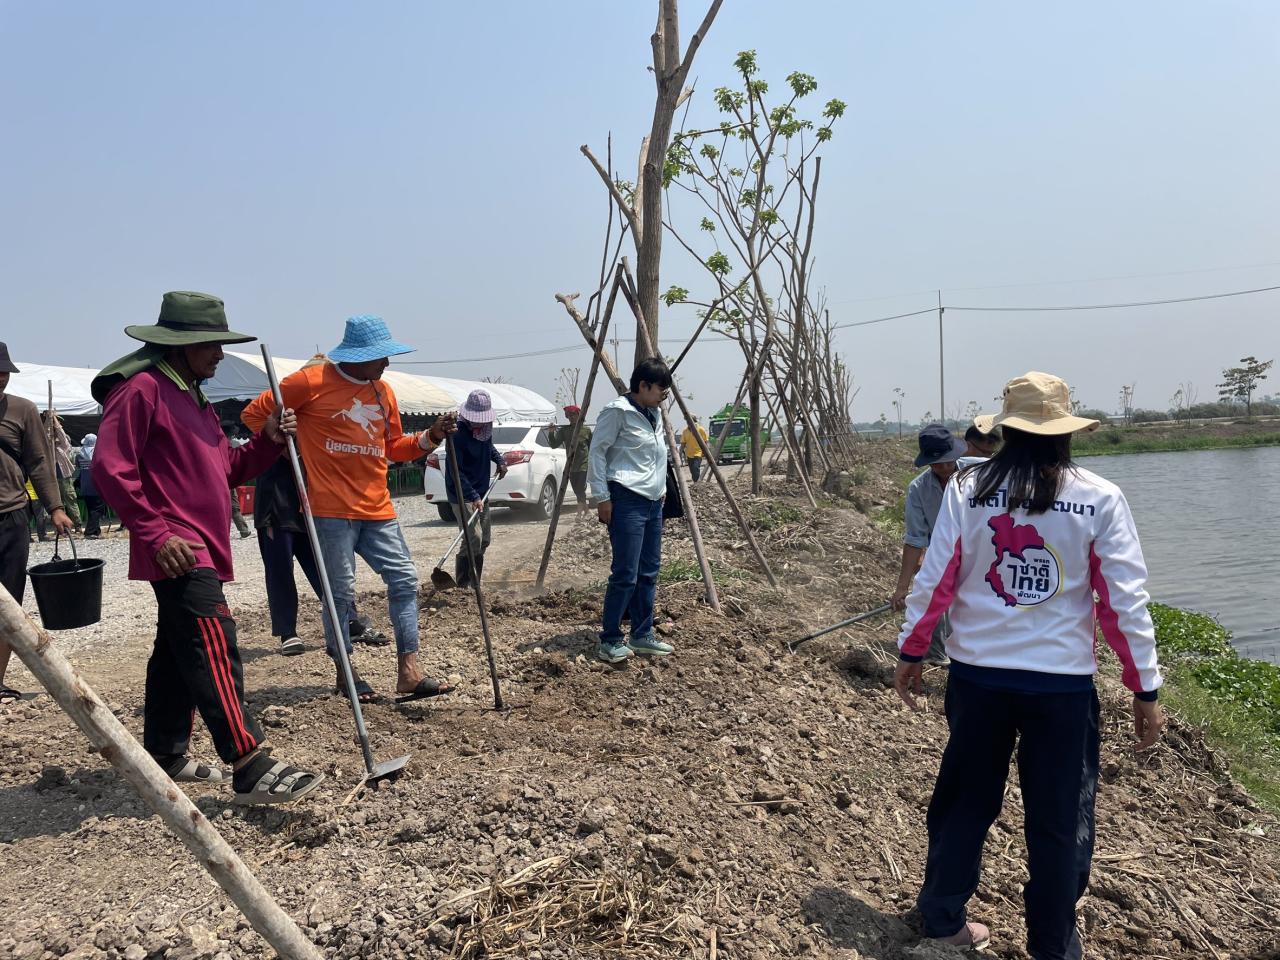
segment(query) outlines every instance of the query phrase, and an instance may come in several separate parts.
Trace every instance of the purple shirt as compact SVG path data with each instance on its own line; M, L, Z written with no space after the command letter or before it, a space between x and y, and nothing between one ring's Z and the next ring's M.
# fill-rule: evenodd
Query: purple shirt
M117 386L106 399L91 474L101 496L118 514L130 532L129 579L151 581L168 579L155 559L157 551L173 535L204 545L194 549L197 567L213 569L222 582L233 579L230 535L231 510L229 489L262 473L280 454L282 447L261 434L240 448L231 448L222 431L213 406L200 407L194 398L154 367L137 374Z

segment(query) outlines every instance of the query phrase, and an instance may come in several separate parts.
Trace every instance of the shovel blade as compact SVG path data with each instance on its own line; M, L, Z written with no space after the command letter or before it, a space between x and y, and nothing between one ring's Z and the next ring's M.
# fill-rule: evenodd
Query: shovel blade
M410 754L375 764L365 779L366 784L385 779L393 779L401 773L411 758Z
M449 573L438 567L432 570L430 579L436 590L441 591L456 589L457 585L455 580Z

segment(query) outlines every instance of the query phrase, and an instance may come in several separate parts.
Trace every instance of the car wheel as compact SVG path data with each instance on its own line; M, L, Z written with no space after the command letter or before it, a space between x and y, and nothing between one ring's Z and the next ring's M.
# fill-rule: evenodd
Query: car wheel
M543 482L538 499L538 511L540 516L545 519L550 520L555 510L558 491L553 477L548 476Z
M448 523L456 523L456 518L451 504L447 502L442 502L435 505L440 519Z

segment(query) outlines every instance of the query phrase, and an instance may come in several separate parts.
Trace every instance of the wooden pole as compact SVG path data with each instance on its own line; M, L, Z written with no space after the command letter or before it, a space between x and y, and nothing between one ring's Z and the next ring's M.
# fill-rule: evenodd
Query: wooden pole
M480 579L480 573L475 561L475 555L470 542L465 542L468 571L477 604L494 697L494 708L500 710L504 707L493 651L485 599ZM445 437L448 464L453 478L453 487L459 499L454 512L463 540L467 541L467 508L460 479L460 468L456 454L456 446L451 435ZM480 524L484 518L478 518L474 542L478 544L482 538ZM481 509L488 509L487 504L482 504Z
M322 956L191 800L162 770L53 645L50 635L33 625L7 591L0 588L0 637L10 644L23 663L87 737L96 751L119 771L225 891L255 929L284 960L321 960Z
M687 423L703 454L704 459L721 489L734 517L747 540L755 557L773 588L777 588L778 582L757 542L749 524L740 509L723 475L711 454L709 446L698 430L692 415L673 381L670 391ZM636 297L626 258L622 258L622 265L628 284L623 291L632 309L639 314L640 306ZM687 494L683 473L677 469L676 474L683 497ZM673 430L668 422L667 428L673 451L677 449ZM693 512L691 502L686 500L690 516L693 520L692 527L696 527L696 517ZM642 318L638 318L638 329L647 330Z
M683 470L675 469L674 473L684 509L685 517L702 576L707 604L717 613L722 612L716 586L702 539L695 505ZM627 259L623 257L620 263L623 279L621 290L636 319L638 337L644 341L643 346L649 356L660 357L652 340L635 289L634 279L631 275ZM664 409L663 422L668 448L669 463L678 463L677 454L679 447L670 418ZM676 392L673 380L672 393Z
M747 385L748 372L744 372L728 417L716 439L713 451L713 458L718 461L721 455L732 421L736 417L741 404L742 397Z
M560 514L570 479L569 466L588 412L594 383L596 378L621 279L620 267L615 273L614 282L610 292L598 335L578 420L573 427L567 447L566 469L562 476L553 513L549 520L549 527L536 582L539 589L543 586L552 551Z
M49 449L50 461L54 466L56 480L56 433L53 394L53 385L51 380L47 381L48 395L46 426L46 435Z

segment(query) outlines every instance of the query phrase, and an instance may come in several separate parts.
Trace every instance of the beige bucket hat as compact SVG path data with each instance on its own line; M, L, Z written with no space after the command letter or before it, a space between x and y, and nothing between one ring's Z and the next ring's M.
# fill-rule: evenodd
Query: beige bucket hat
M1003 426L1039 435L1058 435L1098 429L1099 421L1075 416L1071 413L1070 391L1066 381L1047 373L1032 371L1008 381L1003 390L1003 409L999 414L976 416L973 423L985 434L996 427Z

